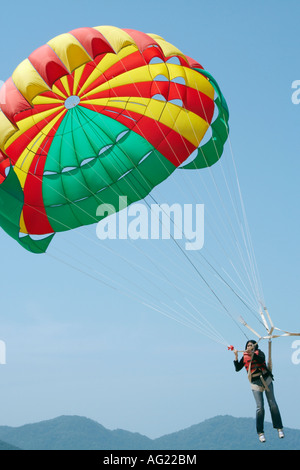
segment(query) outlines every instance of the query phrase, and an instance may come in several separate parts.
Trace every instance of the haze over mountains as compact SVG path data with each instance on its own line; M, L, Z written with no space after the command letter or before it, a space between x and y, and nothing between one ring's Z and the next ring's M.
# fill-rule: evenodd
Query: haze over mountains
M276 432L270 423L266 423L265 429L267 440L267 444L259 444L255 429L255 420L251 418L236 418L229 416L218 416L177 432L166 435L156 439L151 439L143 435L119 429L115 430L108 430L100 424L88 418L77 416L61 416L54 419L18 427L0 426L0 450L14 450L18 449L27 450L300 450L300 430L285 428L286 438L280 441Z

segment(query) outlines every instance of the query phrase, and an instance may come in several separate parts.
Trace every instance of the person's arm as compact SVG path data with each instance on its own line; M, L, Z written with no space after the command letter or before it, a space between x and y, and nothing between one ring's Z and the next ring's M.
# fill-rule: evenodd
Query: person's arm
M244 363L243 356L239 362L238 357L238 353L235 349L234 351L235 357L234 364L236 372L238 372L243 369L244 365Z

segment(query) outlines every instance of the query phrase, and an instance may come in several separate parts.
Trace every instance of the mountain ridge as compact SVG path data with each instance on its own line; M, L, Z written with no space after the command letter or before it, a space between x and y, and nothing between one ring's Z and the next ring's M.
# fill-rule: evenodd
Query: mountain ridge
M258 441L255 429L255 420L251 418L236 418L227 415L214 417L179 431L164 435L158 438L152 439L142 434L121 429L108 430L98 422L86 417L74 415L63 415L55 418L35 423L27 424L18 427L0 426L0 450L13 450L19 449L26 450L169 450L300 450L300 430L285 427L286 439L279 440L276 432L270 423L266 423L265 430L268 443L262 445ZM9 448L5 449L5 443Z

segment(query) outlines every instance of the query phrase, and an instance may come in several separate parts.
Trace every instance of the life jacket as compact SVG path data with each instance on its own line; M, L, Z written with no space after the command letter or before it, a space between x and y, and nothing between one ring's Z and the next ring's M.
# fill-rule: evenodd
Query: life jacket
M265 360L263 363L259 363L256 359L257 354L258 356L258 351L255 351L255 352L251 361L251 355L244 353L244 364L250 378L256 371L261 374L263 375L268 372L267 366Z

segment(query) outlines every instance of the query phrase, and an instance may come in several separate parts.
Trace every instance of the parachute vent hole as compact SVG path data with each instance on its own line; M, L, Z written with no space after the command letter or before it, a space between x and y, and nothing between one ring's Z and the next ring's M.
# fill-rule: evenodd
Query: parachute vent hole
M80 165L81 166L87 165L89 163L95 160L95 157L89 157L91 158L87 158L82 161Z
M160 51L160 48L158 44L152 44L148 46L145 48L148 49L154 48Z
M76 95L72 95L67 98L64 103L65 108L69 110L77 106L80 102L80 98Z
M105 186L105 187L99 189L101 190L98 190L96 194L97 194L107 189L108 187L109 186Z
M212 117L212 122L213 122L217 119L219 115L219 111L218 106L215 105L214 110L213 119Z
M132 169L129 170L119 177L117 181L121 180L123 178L131 172L132 172Z
M165 81L169 82L169 80L165 75L161 74L160 74L156 76L153 81Z
M174 57L169 58L166 62L169 64L181 65L180 59L176 56L172 56Z
M20 231L19 236L20 238L25 236L29 236L29 238L35 241L38 241L43 240L47 238L52 235L54 234L52 233L43 234L39 235L33 234L27 235L29 234L22 234Z
M72 202L76 203L75 204L82 201L86 200L90 197L86 196L88 197L83 197Z
M108 109L105 111L110 113L120 115L121 113L123 117L131 120L135 122L137 121L133 118L129 116L123 114L118 111ZM139 102L138 104L140 104Z
M159 57L154 57L150 60L149 65L160 64L165 62Z
M107 145L100 150L98 154L98 156L104 156L107 151L111 149L111 147L114 147L112 146L114 145L111 144Z
M114 114L119 114L119 111L111 110L107 109L109 110L106 111Z
M139 162L140 165L148 156L149 156L154 152L152 150L149 152L143 157L142 158Z
M197 157L198 153L198 149L195 149L190 155L183 163L182 165L184 166L190 163ZM201 143L202 145L202 142Z
M199 147L203 147L203 145L205 145L212 137L212 131L211 127L209 127L206 132L203 138Z
M179 99L172 99L174 100L170 100L169 102L177 106L182 107L183 107L183 101Z
M180 84L182 85L186 85L186 81L185 81L184 77L178 76L171 80L172 83Z
M116 141L116 143L120 142L125 136L127 136L130 131L128 130L126 130L122 132L117 136Z
M156 94L152 96L152 100L153 99L161 101L165 101L165 102L167 101L165 97L161 94Z
M66 167L61 170L61 173L64 173L69 172L73 170L76 170L77 168L78 167L70 166L68 167Z

